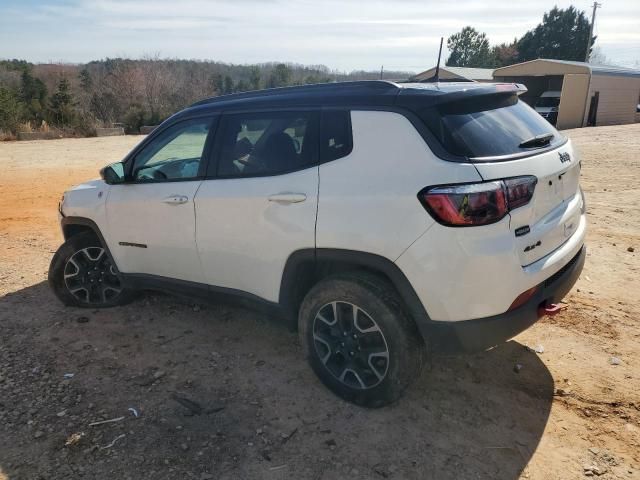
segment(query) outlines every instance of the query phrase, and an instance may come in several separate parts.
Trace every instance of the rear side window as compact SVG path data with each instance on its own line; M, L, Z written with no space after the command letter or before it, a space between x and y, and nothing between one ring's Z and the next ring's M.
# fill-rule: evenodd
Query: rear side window
M517 95L494 95L477 99L454 102L426 109L420 112L420 116L428 128L447 152L454 155L477 159L523 153L542 147L554 146L562 143L564 139L555 128L530 107L518 99ZM532 147L531 140L540 136L548 139ZM520 145L530 142L524 146Z
M351 126L350 111L346 110L327 110L322 112L320 151L320 162L326 162L338 159L346 156L350 154L353 148L352 130Z
M264 112L262 113L246 113L225 115L222 120L218 170L218 176L231 177L276 175L309 167L317 163L318 137L317 112Z

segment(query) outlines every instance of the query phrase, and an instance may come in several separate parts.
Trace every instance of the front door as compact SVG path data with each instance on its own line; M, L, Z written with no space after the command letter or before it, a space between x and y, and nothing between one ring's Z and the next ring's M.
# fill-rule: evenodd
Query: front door
M194 201L205 167L204 154L212 120L209 116L179 122L165 129L148 142L126 165L132 177L128 183L111 186L106 203L106 212L108 225L107 240L119 270L124 273L145 274L203 283L204 279L195 243L195 220Z
M211 285L249 293L273 302L278 301L282 273L289 255L296 250L315 247L315 226L318 196L318 116L316 112L288 112L244 113L223 115L216 144L216 164L209 173L216 178L204 181L196 196L197 243L207 282Z

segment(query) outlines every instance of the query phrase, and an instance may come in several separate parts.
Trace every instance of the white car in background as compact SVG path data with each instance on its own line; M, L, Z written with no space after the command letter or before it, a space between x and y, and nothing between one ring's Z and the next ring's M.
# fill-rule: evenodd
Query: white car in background
M555 126L557 122L561 93L560 91L545 91L537 100L535 104L535 110L550 123Z
M52 258L48 280L57 297L68 305L91 308L115 306L130 300L134 291L153 289L184 293L209 299L222 295L252 301L286 317L298 328L306 356L321 381L340 397L371 408L394 402L419 375L426 356L433 352L479 351L500 344L532 325L570 290L584 267L586 219L579 181L580 159L569 141L518 98L525 88L517 84L449 83L418 84L371 81L292 87L224 96L199 102L164 121L121 162L103 168L101 178L66 191L59 208L65 242Z

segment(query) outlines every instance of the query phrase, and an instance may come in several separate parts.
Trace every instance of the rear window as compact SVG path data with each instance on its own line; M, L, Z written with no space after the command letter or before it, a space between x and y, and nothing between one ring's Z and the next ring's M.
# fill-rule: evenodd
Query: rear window
M555 146L563 142L564 138L543 118L515 95L494 95L471 100L465 100L453 102L426 109L420 112L420 116L428 128L447 152L454 155L478 159L485 157L492 157L518 154L536 150L535 148L519 146L524 142L541 135L553 135L548 144L539 147Z
M218 159L218 175L224 177L240 177L277 175L310 167L317 162L317 115L313 112L288 112L276 111L271 112L227 114L223 116L220 131L220 151Z
M346 156L350 154L353 148L352 130L350 119L350 112L347 110L327 110L322 112L321 133L320 156L321 162L326 162L338 159Z

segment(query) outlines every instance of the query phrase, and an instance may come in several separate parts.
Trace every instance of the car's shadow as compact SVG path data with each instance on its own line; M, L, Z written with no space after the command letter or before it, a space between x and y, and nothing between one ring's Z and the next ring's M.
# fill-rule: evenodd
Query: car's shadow
M553 378L537 355L514 341L477 356L436 359L397 404L377 410L366 410L341 401L323 387L303 361L296 336L258 312L225 304L198 305L166 296L146 295L128 306L104 310L66 308L59 304L44 282L0 298L0 477L18 478L87 476L91 478L368 478L455 479L474 478L519 479L543 435L553 399ZM123 416L122 420L94 427L89 422ZM64 445L72 433L84 433L77 444Z

